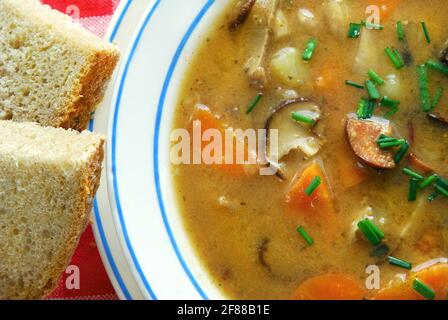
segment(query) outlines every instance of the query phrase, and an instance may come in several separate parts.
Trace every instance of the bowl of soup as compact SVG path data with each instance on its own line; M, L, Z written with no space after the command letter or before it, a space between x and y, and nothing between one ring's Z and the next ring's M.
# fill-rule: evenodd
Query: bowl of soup
M342 300L375 299L446 299L448 292L448 96L445 92L448 85L448 33L445 27L448 7L439 1L354 0L300 1L261 0L182 1L175 10L173 1L152 3L135 33L115 86L115 94L109 117L108 188L111 210L127 260L146 298Z

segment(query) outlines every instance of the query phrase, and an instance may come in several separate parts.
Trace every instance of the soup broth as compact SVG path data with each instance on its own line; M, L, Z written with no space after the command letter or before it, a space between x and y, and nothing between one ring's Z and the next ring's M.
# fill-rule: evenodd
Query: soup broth
M299 104L302 97L319 108L319 118L308 131L318 141L317 152L294 146L280 158L280 174L261 176L256 165L173 165L172 169L179 206L187 231L198 255L216 283L228 297L241 299L362 298L381 298L381 291L407 284L416 273L389 263L389 257L395 257L416 266L430 260L447 256L448 240L448 200L444 194L443 177L448 177L448 128L443 116L448 103L448 94L443 94L433 110L424 112L417 68L430 60L439 63L440 53L448 36L446 25L448 2L439 0L379 1L350 0L342 1L265 1L260 14L260 1L229 1L229 7L216 22L195 54L184 80L173 127L191 130L192 122L197 116L205 127L264 129L270 117L285 117L278 123L292 121L289 111L282 115L278 108L286 101ZM376 146L380 132L374 137L369 132L376 120L386 123L390 130L383 132L395 146L366 150L366 141L372 138ZM438 88L448 88L447 75L430 67L424 67L428 75L430 102L434 102ZM365 23L375 11L367 10L372 3L378 5L381 27ZM385 48L396 48L404 65L398 69L385 52ZM323 294L318 280L327 281L326 288L342 283L342 293ZM345 84L347 79L365 87L373 84L381 96L376 102L370 91ZM427 187L418 187L416 199L412 199L412 184L420 184L431 175L436 175ZM310 60L304 60L302 56L311 38L317 42ZM367 220L381 231L371 236L358 223ZM317 176L322 183L308 196L303 189ZM361 98L373 108L373 118L359 110ZM348 37L350 22L359 24L360 36L352 38ZM359 132L348 132L348 121L362 126ZM448 295L448 277L442 278L441 291ZM263 94L250 113L247 108L258 94ZM397 31L399 20L406 36L400 41ZM424 22L431 38L427 41L420 22ZM250 73L254 63L261 68L261 74ZM312 245L298 230L312 237ZM444 266L442 258L435 267ZM402 160L396 157L405 150ZM372 278L378 270L380 278ZM393 168L386 168L386 159ZM370 70L374 71L381 79L375 77ZM442 294L434 288L438 298Z

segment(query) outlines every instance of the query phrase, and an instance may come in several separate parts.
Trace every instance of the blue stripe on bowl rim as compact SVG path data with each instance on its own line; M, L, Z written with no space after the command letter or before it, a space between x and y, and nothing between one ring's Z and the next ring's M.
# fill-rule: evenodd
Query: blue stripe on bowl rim
M181 265L192 284L201 297L207 301L208 297L202 289L189 268L179 249L167 217L160 186L158 153L160 124L161 116L167 92L174 72L178 63L180 56L192 34L207 12L215 2L215 0L208 0L202 8L189 27L182 39L171 62L166 76L158 105L156 118L154 140L154 151L153 149L155 182L159 206L166 231L168 235L173 249ZM116 172L116 133L118 117L122 93L128 70L142 35L146 28L150 18L154 12L161 0L157 0L153 8L146 18L139 31L127 60L120 84L118 93L113 117L112 136L112 168L113 188L115 196L115 202L125 241L136 269L150 295L156 297L150 288L148 280L142 270L130 241L123 215L118 190L118 184Z
M124 84L126 80L130 65L140 42L141 38L157 8L161 2L161 0L157 0L146 16L141 26L133 43L125 65L123 73L119 83L119 87L114 112L112 134L112 164L111 168L113 181L113 187L115 198L115 202L121 227L125 242L134 265L143 283L143 284L149 295L154 300L158 300L147 278L142 271L140 264L136 256L134 248L132 246L126 226L122 211L121 203L118 191L118 185L116 173L116 127Z
M109 265L120 288L122 293L126 300L132 300L132 297L127 288L119 271L113 256L108 242L105 233L101 218L96 197L94 200L93 209L95 217L96 224L99 236ZM118 18L109 38L109 42L113 42L122 24L123 20L127 13L133 1L134 0L127 0ZM93 132L94 123L94 119L91 119L89 123L89 130Z

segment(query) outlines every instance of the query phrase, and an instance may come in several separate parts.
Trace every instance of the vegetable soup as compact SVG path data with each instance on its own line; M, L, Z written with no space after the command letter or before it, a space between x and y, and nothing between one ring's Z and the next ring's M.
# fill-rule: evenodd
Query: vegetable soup
M448 293L448 133L448 60L446 19L448 15L448 2L437 0L326 0L245 0L232 1L207 34L190 65L185 77L176 112L173 128L184 128L191 132L195 122L201 122L200 134L209 128L220 134L227 129L264 129L266 133L265 163L239 164L212 163L171 165L180 210L187 230L198 256L216 283L229 298L244 299L447 299ZM259 168L268 166L275 168L275 174L261 175ZM273 142L278 146L276 160L268 153ZM247 153L247 140L236 139Z

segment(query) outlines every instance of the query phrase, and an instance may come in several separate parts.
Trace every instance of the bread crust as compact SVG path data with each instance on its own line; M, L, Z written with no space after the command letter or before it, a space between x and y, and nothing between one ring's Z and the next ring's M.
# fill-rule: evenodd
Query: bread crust
M100 143L96 151L89 160L82 175L82 181L79 188L80 200L67 240L66 245L55 258L54 266L48 271L48 280L47 285L35 294L26 296L29 299L43 299L53 292L57 286L61 277L72 257L82 234L86 227L90 219L90 215L93 207L93 200L99 186L104 155L104 147L105 141L102 137Z
M78 25L68 16L45 5L36 0L0 0L0 13L3 12L0 30L0 52L7 52L5 63L10 63L9 68L0 69L0 80L3 76L9 84L6 89L10 91L10 95L2 94L7 98L4 104L0 103L0 110L8 114L0 114L2 118L25 122L39 122L41 125L74 129L79 131L87 129L91 114L101 101L108 83L119 60L120 52L118 47L105 41ZM33 64L25 65L24 60L27 49L40 54L33 55ZM23 64L24 69L30 70L31 74L27 71L19 73L10 71L14 66ZM35 100L29 99L29 90L41 100ZM62 61L53 67L48 61ZM19 26L9 30L11 24ZM68 52L68 58L64 58L64 52Z
M80 131L87 128L92 114L103 98L106 87L119 60L119 51L107 51L103 50L92 54L82 71L79 80L79 84L73 87L72 91L69 96L68 104L60 108L65 111L53 126L57 127L70 128Z

